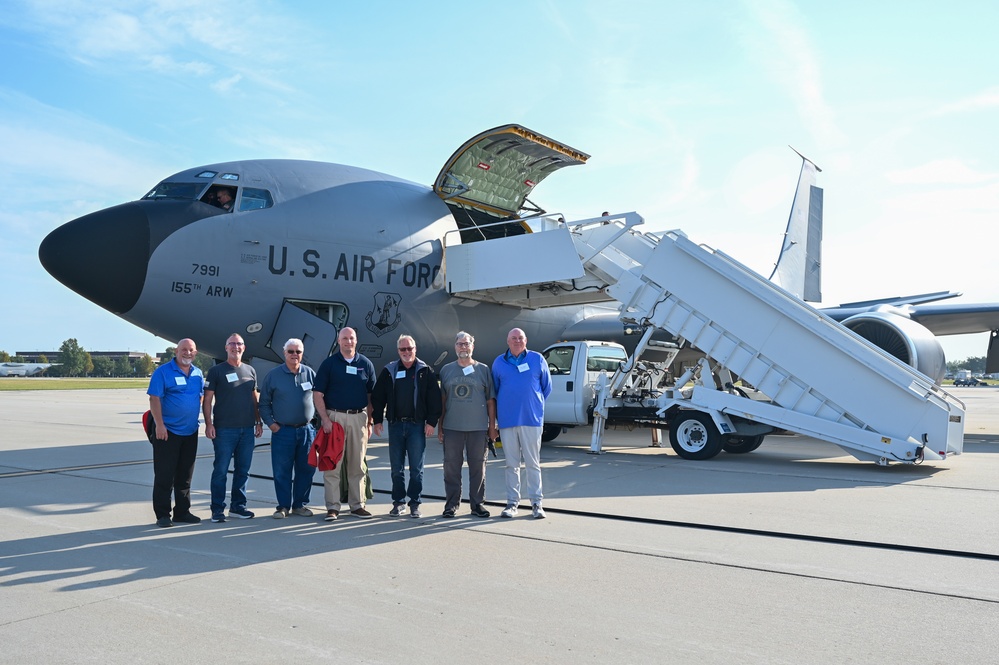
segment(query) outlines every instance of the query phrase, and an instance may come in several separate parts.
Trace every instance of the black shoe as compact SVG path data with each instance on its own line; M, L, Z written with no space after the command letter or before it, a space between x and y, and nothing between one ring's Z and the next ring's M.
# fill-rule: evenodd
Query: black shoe
M199 524L202 520L198 517L188 512L184 514L174 516L173 522L177 523L192 524Z
M454 509L448 508L443 511L442 517L448 519L453 518L456 516L456 512Z
M471 510L471 514L477 517L484 518L490 518L490 512L484 508L483 504L478 504L480 505L473 506Z
M156 526L163 528L169 527L173 527L173 523L169 517L164 517L158 518L156 522Z

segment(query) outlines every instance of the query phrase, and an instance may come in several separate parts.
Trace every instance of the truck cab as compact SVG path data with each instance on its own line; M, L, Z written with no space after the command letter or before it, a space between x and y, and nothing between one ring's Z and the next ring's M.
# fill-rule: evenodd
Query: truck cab
M611 376L628 357L627 351L620 344L600 341L573 341L553 344L543 351L551 376L552 392L545 404L545 419L542 441L553 440L563 428L590 424L592 420L592 412L595 396L594 387L602 371Z

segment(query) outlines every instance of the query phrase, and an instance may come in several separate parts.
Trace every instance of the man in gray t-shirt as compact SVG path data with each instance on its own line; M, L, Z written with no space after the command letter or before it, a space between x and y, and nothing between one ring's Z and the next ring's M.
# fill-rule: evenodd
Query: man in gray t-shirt
M491 371L488 365L473 360L474 338L463 330L456 335L455 348L458 359L442 368L440 372L443 414L437 436L444 447L445 518L453 518L461 501L461 469L463 457L467 457L469 472L469 499L472 515L485 518L491 515L484 507L487 437L494 440L497 435L496 408Z
M226 341L227 360L211 368L206 374L202 409L206 426L206 437L212 440L215 451L215 457L211 482L211 521L217 523L227 521L224 513L227 475L230 461L234 463L229 516L244 519L252 518L255 514L247 509L246 487L254 448L254 438L262 435L262 423L259 417L256 372L251 366L241 361L245 344L240 334L233 333Z

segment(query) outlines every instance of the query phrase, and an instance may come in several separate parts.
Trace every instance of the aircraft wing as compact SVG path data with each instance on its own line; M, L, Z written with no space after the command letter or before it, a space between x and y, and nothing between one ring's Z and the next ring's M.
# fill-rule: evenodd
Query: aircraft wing
M563 167L584 164L590 156L518 125L512 124L494 128L481 133L465 142L447 161L435 181L434 190L440 197L449 203L472 208L506 218L517 215L534 187L550 174Z
M937 335L942 335L978 333L984 330L999 330L999 303L970 303L965 305L957 304L924 305L912 306L910 310L910 317Z
M910 296L845 304L837 307L820 309L822 313L837 321L842 321L852 316L884 308L917 322L936 335L970 334L999 329L999 303L937 304L919 304L918 296ZM927 294L921 297L937 296L931 300L937 300L959 296L960 293L942 292L938 294Z

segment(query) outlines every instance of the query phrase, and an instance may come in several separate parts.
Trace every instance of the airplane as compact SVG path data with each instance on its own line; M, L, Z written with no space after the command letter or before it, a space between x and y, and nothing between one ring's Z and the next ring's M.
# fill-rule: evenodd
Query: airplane
M48 368L58 363L27 363L7 362L0 364L0 377L16 376L21 377L27 377L40 375Z
M291 336L304 340L307 363L316 366L335 349L337 332L346 325L358 330L359 350L378 365L395 358L395 339L404 332L418 340L420 358L437 366L452 359L455 332L465 329L477 338L477 358L488 362L506 349L506 331L519 326L538 351L555 341L593 339L620 342L631 348L643 331L624 326L613 303L571 304L538 308L469 299L452 294L446 275L446 246L528 233L545 212L528 198L545 177L562 168L584 164L590 156L517 124L492 128L469 139L451 155L431 187L370 170L339 164L293 160L247 160L200 166L168 176L140 199L84 215L51 231L39 246L39 261L57 280L87 299L143 329L168 340L194 338L202 351L224 358L224 340L238 331L247 342L246 354L259 369L282 363L281 346ZM960 295L943 292L849 304L823 312L850 325L850 317L877 345L879 337L916 366L936 346L941 364L943 353L933 335L993 331L989 357L999 366L999 305L927 305L934 300ZM778 277L802 284L802 297L814 296L819 272L818 245L807 236L821 231L821 190L814 185L815 166L805 158L779 266L797 263ZM505 265L488 266L488 270L518 271L518 256Z

